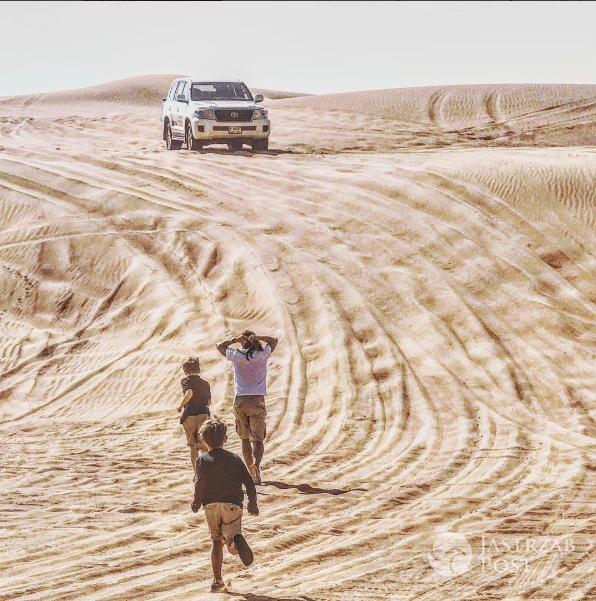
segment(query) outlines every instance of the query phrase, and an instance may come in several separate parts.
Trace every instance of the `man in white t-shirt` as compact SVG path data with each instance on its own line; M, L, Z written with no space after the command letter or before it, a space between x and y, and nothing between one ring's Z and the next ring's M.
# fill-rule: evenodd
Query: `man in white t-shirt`
M264 441L266 434L266 410L265 403L266 389L267 363L278 342L278 338L267 336L257 336L251 330L247 330L239 336L220 342L216 345L217 350L233 364L235 379L235 393L234 410L236 430L242 442L242 451L245 462L255 484L261 484L260 465L264 452ZM229 348L236 343L240 343L241 349Z

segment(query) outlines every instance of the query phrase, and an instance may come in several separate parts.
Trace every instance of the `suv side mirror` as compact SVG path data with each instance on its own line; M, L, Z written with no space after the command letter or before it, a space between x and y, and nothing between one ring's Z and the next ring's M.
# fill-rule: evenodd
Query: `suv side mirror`
M178 94L176 97L176 101L188 103L188 101L185 95L183 94Z
M255 101L256 103L263 102L264 98L263 94L256 94L255 97Z

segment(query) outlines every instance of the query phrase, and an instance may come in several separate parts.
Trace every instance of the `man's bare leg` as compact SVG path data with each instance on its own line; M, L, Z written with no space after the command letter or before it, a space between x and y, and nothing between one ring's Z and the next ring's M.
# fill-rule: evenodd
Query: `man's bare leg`
M261 441L253 441L252 445L253 447L254 460L254 464L259 468L264 452L264 443Z
M252 447L250 440L246 440L242 439L242 450L244 461L248 469L253 464L253 460Z

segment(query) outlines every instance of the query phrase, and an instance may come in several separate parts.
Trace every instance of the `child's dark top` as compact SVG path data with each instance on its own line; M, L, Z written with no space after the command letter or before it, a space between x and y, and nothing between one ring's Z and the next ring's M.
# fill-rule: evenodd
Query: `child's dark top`
M210 388L210 384L197 375L190 375L181 380L183 396L189 389L193 392L191 400L185 405L180 420L181 425L187 417L193 415L199 415L203 414L210 415L208 404L211 398Z
M257 497L255 485L243 461L237 455L222 448L215 448L197 458L196 465L196 475L195 494L193 504L197 509L201 506L216 502L232 503L242 507L244 498L242 484L244 484L248 498L248 507L249 511L257 510Z

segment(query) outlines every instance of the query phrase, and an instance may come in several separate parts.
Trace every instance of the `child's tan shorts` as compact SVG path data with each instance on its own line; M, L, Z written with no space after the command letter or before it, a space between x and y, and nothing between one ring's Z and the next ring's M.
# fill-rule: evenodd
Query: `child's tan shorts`
M230 552L234 554L238 554L234 541L234 536L241 533L242 517L242 507L232 503L214 502L204 506L206 518L212 540L218 542L225 542Z
M236 431L241 440L262 441L266 438L266 414L265 399L264 395L245 395L243 396L236 396L233 409L234 410Z
M201 414L199 415L191 415L187 417L182 424L187 438L188 445L191 449L195 448L200 451L202 442L198 436L198 430L200 427L210 416L206 414Z

